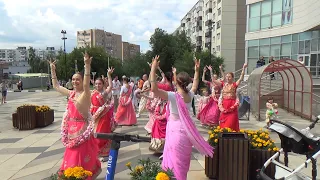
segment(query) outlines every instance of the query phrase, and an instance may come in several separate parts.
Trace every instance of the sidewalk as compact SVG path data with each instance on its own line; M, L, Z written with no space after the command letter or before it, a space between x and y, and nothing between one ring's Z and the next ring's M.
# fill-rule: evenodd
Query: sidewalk
M1 106L0 111L0 173L3 180L9 179L26 180L35 180L47 178L59 169L64 152L64 148L60 140L60 126L62 118L66 105L66 98L53 91L43 93L39 93L27 99L21 99L8 102L5 106ZM11 115L15 110L19 106L27 103L31 104L47 105L55 110L55 122L51 125L44 128L27 131L19 131L12 128ZM128 162L136 163L138 159L145 158L150 158L158 161L158 157L154 155L148 149L149 143L133 143L125 142L121 144L116 171L116 180L130 180L129 172L125 165ZM207 179L204 173L204 157L194 150L191 162L190 170L188 174L188 179L193 180L203 180ZM117 132L136 134L145 136L146 132L144 126L148 120L147 115L143 114L138 120L138 126L117 128ZM266 125L264 122L252 121L241 121L240 126L244 129L258 129ZM303 120L293 119L289 116L283 120L290 120L293 126L300 127L304 127L310 123ZM304 157L291 155L288 161L296 166L304 161ZM198 121L196 121L200 132L207 140L207 130L199 126ZM103 170L98 179L104 179L106 163L102 163ZM275 139L279 146L280 141L276 133L271 133L271 137ZM320 127L318 124L317 132L320 132ZM306 172L310 174L312 170Z

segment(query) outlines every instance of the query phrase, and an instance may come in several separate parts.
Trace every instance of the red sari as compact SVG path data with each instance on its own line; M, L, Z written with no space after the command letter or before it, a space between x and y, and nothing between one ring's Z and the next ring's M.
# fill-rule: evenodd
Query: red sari
M151 137L151 143L149 149L152 151L159 152L159 153L163 151L165 138L166 136L166 128L167 124L166 111L167 101L159 98L154 98L153 103L155 106L153 111L150 111L150 118L154 118L154 123L152 128ZM167 91L173 91L173 87L168 84L160 83L158 83L158 88ZM152 108L147 108L149 109L153 108L151 107Z
M100 133L111 133L111 127L113 119L113 107L114 109L112 95L110 98L110 96L105 99L104 98L101 93L95 90L94 90L91 96L91 104L92 102L91 111L92 116L93 114L93 118L95 121L95 132ZM102 156L108 156L111 144L111 141L109 140L100 139L96 138L97 143L99 150L99 155Z
M232 130L239 131L240 129L239 125L238 112L239 101L236 94L237 86L235 82L231 84L227 84L222 81L221 81L223 89L222 90L222 98L219 103L219 108L221 112L220 117L220 127L223 128L231 128Z

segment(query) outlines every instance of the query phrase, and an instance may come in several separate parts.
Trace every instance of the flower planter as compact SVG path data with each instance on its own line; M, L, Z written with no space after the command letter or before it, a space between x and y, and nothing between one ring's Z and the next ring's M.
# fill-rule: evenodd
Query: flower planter
M257 149L250 149L249 166L249 179L252 180L256 180L257 173L257 169L260 169L268 159L272 157L276 152L272 151L263 150ZM274 164L270 164L265 171L265 174L272 179L274 179L276 169Z
M17 113L13 113L12 116L13 127L16 128L18 128L18 114Z
M24 107L19 107L17 110L17 119L18 123L17 124L17 128L20 130L31 130L35 128L36 126L36 120L35 113L36 115L35 107L33 106L22 106Z
M205 158L205 173L208 178L218 180L219 163L219 150L218 146L215 146L214 149L214 154L212 158L207 156Z
M50 109L49 111L43 112L36 112L36 127L45 127L53 123L54 119L54 111Z

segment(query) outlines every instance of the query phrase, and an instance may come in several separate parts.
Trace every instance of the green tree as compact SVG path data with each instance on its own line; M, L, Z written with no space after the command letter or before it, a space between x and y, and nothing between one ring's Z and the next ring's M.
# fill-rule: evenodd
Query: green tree
M147 73L148 74L150 70L150 68L148 64L149 61L150 63L150 60L147 54L140 54L140 53L135 56L134 57L127 60L123 63L123 71L125 72L126 76L138 76L138 77L142 76L142 75Z
M28 73L40 73L40 57L36 56L35 51L35 49L33 47L29 47L28 51L29 55L28 60L28 64L29 64L31 68L28 71Z

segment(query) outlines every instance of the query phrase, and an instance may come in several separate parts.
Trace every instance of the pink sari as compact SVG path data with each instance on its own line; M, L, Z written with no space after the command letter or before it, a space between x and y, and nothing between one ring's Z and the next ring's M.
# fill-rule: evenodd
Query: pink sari
M94 127L94 122L88 110L88 117L86 120L77 109L74 102L75 92L71 91L68 102L67 110L64 115L61 128L62 140L63 144L66 148L62 164L59 170L65 170L71 167L80 166L87 170L92 172L93 176L88 178L88 180L95 179L101 171L101 165L98 159L98 152L99 150L95 139L92 134Z
M206 103L205 101L207 100L201 99L199 103L199 112L197 115L197 119L199 119L201 123L202 124L211 126L212 125L217 125L219 124L219 120L220 112L218 106L218 99L217 99L214 97L210 97L207 101ZM202 102L203 100L204 102Z
M148 99L146 103L145 107L149 112L149 120L145 126L146 127L144 127L147 132L150 133L152 132L152 128L154 124L155 120L152 115L152 112L154 112L154 107L155 107L153 99ZM152 92L150 92L149 95L150 98L154 98L154 96Z
M119 99L119 103L117 111L115 116L115 120L118 125L135 125L137 122L137 120L135 112L133 107L131 95L132 91L132 87L130 85L129 88L127 92L122 94Z
M113 99L109 97L105 100L100 92L96 91L93 91L91 98L91 104L92 102L91 111L92 115L94 120L95 120L95 132L100 133L111 133L111 129L113 118L114 118L113 113ZM109 140L100 139L96 138L99 150L100 150L99 155L102 156L108 156L111 144L111 141Z
M203 155L213 157L213 147L208 144L200 134L191 118L187 107L181 96L175 92L175 98L177 103L177 107L179 115L174 114L170 114L169 108L167 105L167 112L168 122L166 132L167 132L166 141L163 154L162 168L165 170L169 169L173 171L174 175L177 180L186 180L188 171L190 166L192 147L193 146Z

